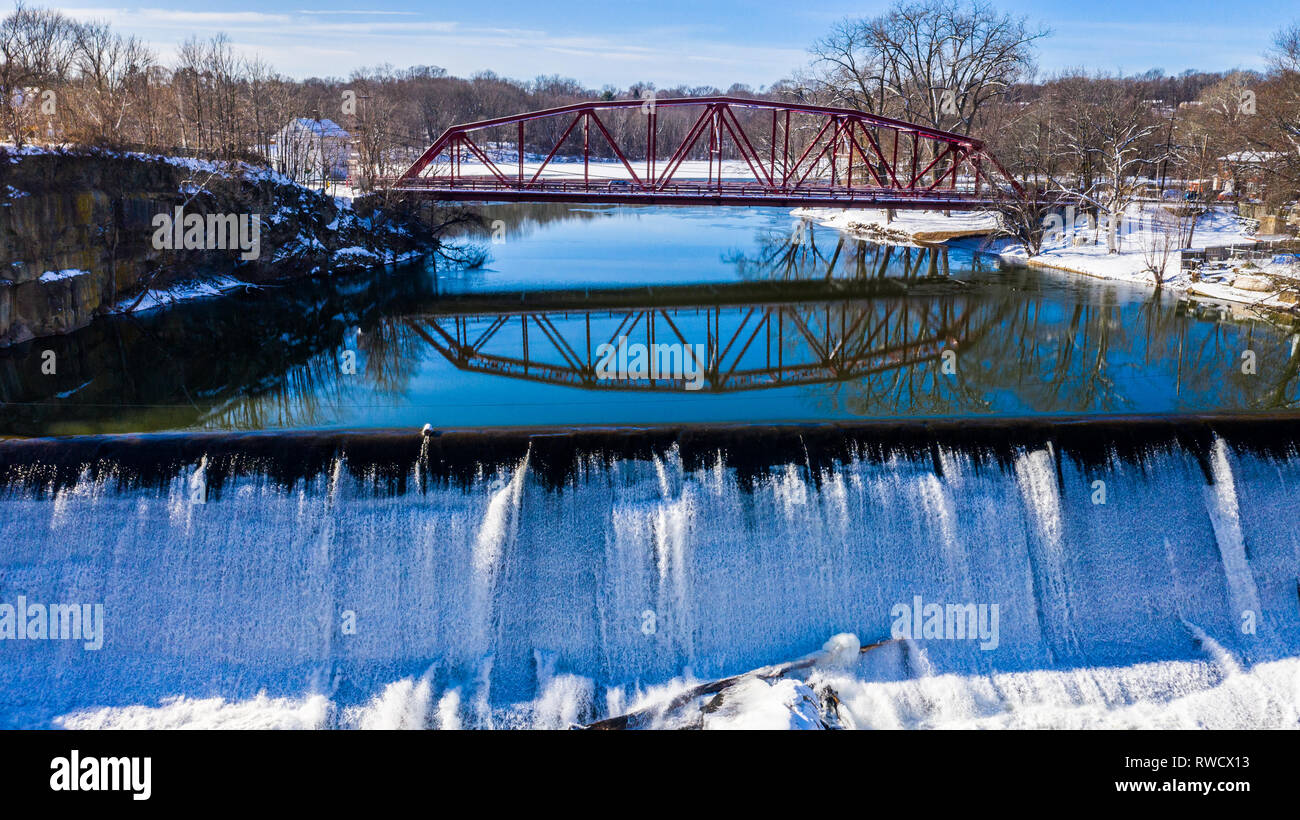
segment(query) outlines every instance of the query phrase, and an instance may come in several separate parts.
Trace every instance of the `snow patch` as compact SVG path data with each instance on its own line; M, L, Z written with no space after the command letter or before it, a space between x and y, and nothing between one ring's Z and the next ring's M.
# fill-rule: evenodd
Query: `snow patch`
M66 269L57 271L48 271L42 274L38 281L49 283L73 278L90 274L90 272L82 269Z

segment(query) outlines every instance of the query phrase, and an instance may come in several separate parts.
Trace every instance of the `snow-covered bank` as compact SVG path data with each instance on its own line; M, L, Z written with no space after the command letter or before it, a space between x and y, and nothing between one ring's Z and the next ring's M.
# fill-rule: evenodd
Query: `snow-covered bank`
M231 276L218 276L205 280L192 280L179 282L171 286L154 288L129 299L125 299L106 309L106 313L140 313L185 302L222 296L239 291L260 289L262 285L247 282ZM388 260L383 259L379 254L359 248L346 248L335 252L335 257L342 260L354 256L363 257L365 264L359 265L360 270L384 267L390 264L402 264L422 258L426 253L422 251L411 251L399 254Z
M1066 271L1090 276L1162 287L1215 300L1269 308L1289 308L1285 292L1300 286L1300 266L1291 261L1252 262L1241 260L1213 263L1197 267L1185 261L1181 250L1170 251L1166 260L1158 250L1163 237L1145 227L1117 236L1118 253L1110 253L1107 247L1104 229L1066 234L1047 242L1037 255L1029 256L1023 245L995 239L986 241L982 249L993 252L1003 259L1033 266ZM1228 247L1248 248L1259 240L1250 233L1251 225L1227 208L1213 208L1199 216L1187 250ZM1164 262L1163 282L1158 283L1153 268ZM1128 218L1141 225L1142 211L1135 210Z
M1123 230L1117 238L1118 253L1109 253L1104 228L1068 230L1046 240L1040 252L1031 256L1024 245L1006 237L997 237L1001 218L993 212L896 212L890 221L883 210L795 209L791 214L863 238L900 244L941 243L992 254L1008 262L1095 277L1156 286L1158 281L1151 268L1164 266L1162 288L1208 299L1276 309L1291 309L1296 303L1295 291L1300 288L1300 261L1281 254L1277 260L1255 261L1238 260L1193 267L1178 249L1166 254L1156 251L1166 239L1142 220L1157 206L1148 205L1146 212L1139 206L1126 216L1126 226L1138 226L1136 230ZM1187 250L1234 246L1246 248L1260 240L1251 234L1252 225L1227 208L1217 207L1199 216Z
M946 216L942 212L924 211L896 211L891 219L885 210L848 210L824 208L797 208L791 214L859 237L901 243L937 243L963 237L990 235L998 230L999 216L989 212L954 212Z

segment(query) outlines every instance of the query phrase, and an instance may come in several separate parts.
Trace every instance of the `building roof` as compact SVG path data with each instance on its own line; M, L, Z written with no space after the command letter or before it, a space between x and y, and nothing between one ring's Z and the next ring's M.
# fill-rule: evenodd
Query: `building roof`
M294 128L308 131L322 137L332 137L345 138L349 136L347 131L330 119L296 118L286 125L286 129Z
M1256 164L1265 162L1282 156L1281 152L1238 151L1221 157L1218 159L1223 162L1236 163L1252 163Z

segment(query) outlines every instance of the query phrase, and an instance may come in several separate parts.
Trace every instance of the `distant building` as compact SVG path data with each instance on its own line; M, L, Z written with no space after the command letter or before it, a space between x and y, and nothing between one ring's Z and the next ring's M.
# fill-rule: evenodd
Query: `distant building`
M292 120L272 137L270 147L271 159L276 170L304 185L323 189L330 184L346 180L349 176L349 162L352 151L350 134L331 119L297 118Z
M1282 156L1279 152L1239 151L1218 158L1216 171L1211 181L1214 190L1235 194L1243 198L1257 197L1261 192L1266 165Z

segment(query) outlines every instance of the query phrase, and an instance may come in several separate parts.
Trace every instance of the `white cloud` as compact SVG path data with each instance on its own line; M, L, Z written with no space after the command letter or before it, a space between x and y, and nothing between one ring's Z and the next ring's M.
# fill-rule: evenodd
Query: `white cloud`
M416 12L400 11L372 10L317 10L301 9L296 13L308 15L364 16L416 16Z
M734 82L760 84L784 77L807 58L802 49L776 48L720 41L721 34L708 28L669 24L658 27L641 27L629 34L585 35L566 28L514 28L497 25L463 25L451 20L426 18L412 12L380 10L192 11L147 7L67 8L63 12L79 19L107 19L119 30L142 37L169 60L178 43L192 35L228 34L240 54L261 55L281 71L294 76L338 76L380 62L396 65L436 64L465 77L483 69L524 80L542 74L572 75L587 86L624 85L645 79L663 87L677 84L729 86Z
M64 14L77 19L107 20L125 28L161 28L165 29L225 26L240 28L251 26L286 25L293 19L292 15L257 12L201 12L148 8L135 9L115 8L66 8L60 9Z

